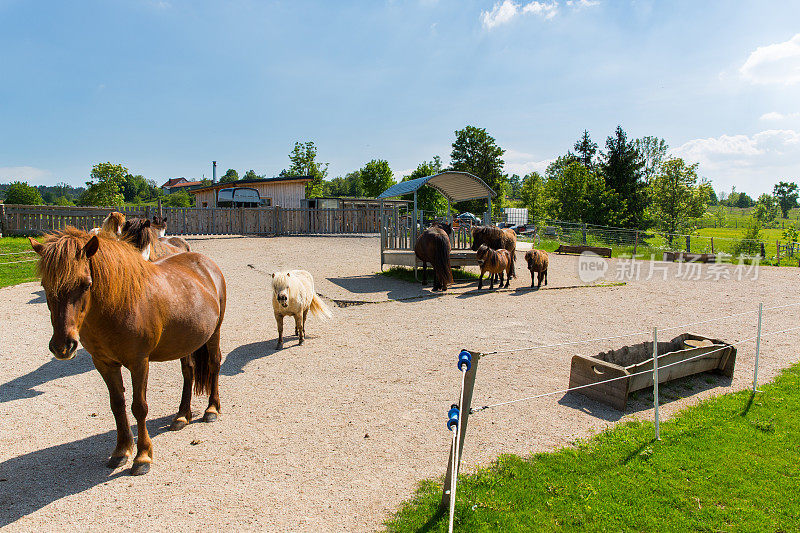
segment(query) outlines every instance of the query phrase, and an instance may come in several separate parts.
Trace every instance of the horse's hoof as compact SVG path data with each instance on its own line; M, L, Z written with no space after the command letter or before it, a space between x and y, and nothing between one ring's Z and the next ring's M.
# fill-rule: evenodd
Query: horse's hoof
M112 457L107 461L106 466L109 468L115 469L127 463L129 456L121 456L119 457Z
M131 469L130 474L134 476L144 475L148 473L150 469L150 463L146 462L142 462L138 463L134 463Z
M302 339L298 341L298 345L303 345L304 343L304 339Z
M175 419L171 424L169 428L170 431L178 431L186 427L187 423L187 421L185 418L181 417L182 418Z
M203 417L203 421L207 423L211 423L216 421L218 417L217 413L211 412L210 411L205 413Z
M283 348L283 343L277 343L275 347L276 350L279 350Z

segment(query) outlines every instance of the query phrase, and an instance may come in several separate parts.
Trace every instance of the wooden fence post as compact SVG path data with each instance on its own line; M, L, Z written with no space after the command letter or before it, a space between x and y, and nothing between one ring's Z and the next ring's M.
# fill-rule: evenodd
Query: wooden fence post
M691 253L691 242L690 237L688 234L686 237L686 251L687 253Z
M780 258L781 260L780 253L780 241L776 241L776 246L777 262L780 263Z
M472 357L470 369L466 371L466 375L464 381L464 388L463 405L459 405L459 445L458 454L459 464L456 465L456 475L458 474L467 428L478 363L482 354L478 352L470 351ZM449 455L448 465L443 486L443 492L440 507L441 510L449 508L450 498L450 491L452 475L452 461L453 457L452 443Z
M635 256L637 255L637 251L639 238L639 233L638 229L635 233L635 237L633 251L633 255Z
M0 203L0 238L7 234L6 224L7 226L6 220L5 205Z
M159 217L163 217L162 202L160 196L158 199L158 213Z
M714 242L714 238L713 235L710 239L711 241L711 253L714 254L715 252Z

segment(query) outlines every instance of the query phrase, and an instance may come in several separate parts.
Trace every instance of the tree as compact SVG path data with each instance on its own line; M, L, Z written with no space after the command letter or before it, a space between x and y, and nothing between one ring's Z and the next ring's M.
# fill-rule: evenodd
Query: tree
M508 196L512 198L517 199L521 198L522 180L519 175L514 174L509 177L508 182Z
M238 181L239 177L238 172L234 169L228 169L224 175L220 178L219 183L230 183Z
M82 205L99 206L101 207L122 205L124 202L124 197L121 192L121 188L126 176L129 174L128 169L120 164L100 163L94 166L90 175L90 181L86 182L87 190L82 193L77 204Z
M781 212L782 218L788 218L789 210L797 206L798 194L798 187L796 183L780 181L779 183L774 186L773 193L777 200Z
M172 207L191 207L194 205L194 201L193 196L188 193L184 188L174 193L167 195L164 201L165 205Z
M736 193L736 197L735 206L741 208L746 208L753 207L756 202L747 193L741 192L743 193ZM734 193L732 191L731 196L734 196Z
M9 204L36 205L42 205L44 202L41 195L37 189L26 182L14 181L10 185L6 191L4 203Z
M147 181L143 176L127 174L123 179L121 186L121 191L126 202L140 202L151 198L150 187Z
M624 217L626 207L624 201L620 199L616 193L606 187L603 177L588 169L581 162L574 161L561 170L557 170L548 168L547 172L550 177L547 181L545 187L545 193L547 205L546 211L549 216L559 220L580 222L603 225L623 225L627 221Z
M578 155L578 159L583 165L589 169L592 169L594 157L597 151L598 145L591 141L588 130L584 130L582 137L576 142L573 148Z
M541 220L545 215L545 199L544 178L537 172L532 172L523 178L520 194L524 207L528 209L528 219L536 221Z
M428 186L424 186L417 191L417 206L419 210L430 213L439 214L444 214L447 209L447 200L433 188ZM432 161L424 161L418 165L416 169L409 175L402 178L402 182L429 176L439 173L441 170L441 159L435 155ZM413 194L409 194L402 197L403 200L413 201Z
M342 177L338 177L323 182L323 196L328 197L364 197L363 185L361 179L361 169L349 173Z
M493 201L493 208L497 213L504 206L504 184L506 177L503 171L504 162L502 158L505 151L497 145L495 139L487 133L485 129L467 125L464 129L455 131L456 138L452 145L451 160L452 170L472 173L483 180L497 195ZM481 200L461 202L457 205L459 210L479 211L483 209Z
M305 143L297 142L289 156L291 163L290 168L282 172L282 175L289 176L306 176L310 177L314 180L306 185L306 198L314 198L322 196L323 192L323 180L327 176L328 168L328 163L320 163L316 161L317 149L313 141L309 141Z
M763 227L773 223L777 217L778 211L778 203L775 197L769 194L765 193L760 195L753 210L753 216L759 223Z
M266 176L256 174L256 173L253 169L249 169L244 175L242 179L243 180L255 180L262 179Z
M60 206L74 206L75 204L71 199L65 196L59 196L54 200L53 205Z
M372 160L365 165L360 171L361 180L363 185L364 194L368 197L374 198L394 184L393 174L386 160Z
M613 136L609 136L606 141L606 152L602 153L600 167L605 180L606 188L614 191L625 203L624 217L627 221L627 227L644 228L644 212L647 206L646 185L642 178L643 160L633 143L627 140L627 136L622 128L618 125Z
M649 187L651 197L650 214L659 230L669 235L670 245L672 238L672 234L688 232L691 228L692 222L703 215L708 204L710 184L705 181L698 182L697 170L698 164L686 165L682 159L678 158L665 160L660 166L659 172L654 175Z
M665 158L669 147L664 139L651 136L646 136L634 141L633 145L641 157L643 162L642 173L643 178L646 183L650 183L651 180L659 170L660 165Z

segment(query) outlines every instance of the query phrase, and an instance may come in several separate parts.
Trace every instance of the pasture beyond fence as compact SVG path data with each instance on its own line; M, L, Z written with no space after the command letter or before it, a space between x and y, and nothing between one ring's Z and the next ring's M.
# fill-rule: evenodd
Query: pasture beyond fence
M715 353L755 341L755 357L753 370L752 395L758 394L758 373L762 337L800 330L800 325L774 331L762 332L762 319L765 312L800 306L800 302L788 304L764 307L762 302L756 309L675 326L653 328L652 332L641 331L601 338L573 340L555 344L526 346L483 351L463 350L456 356L456 367L460 374L461 383L457 403L453 403L448 410L445 424L452 436L440 507L441 512L449 511L449 532L453 531L454 514L457 492L457 484L469 417L484 411L512 404L565 394L583 389L596 388L620 380L628 379L636 375L652 374L655 439L660 441L659 396L659 384L670 380L671 367L684 364L688 361L708 358ZM482 359L506 354L530 351L652 335L653 352L650 368L634 374L627 374L587 384L495 403L472 408L473 394L478 364ZM709 350L705 350L698 355L661 365L658 360L668 354L659 354L658 333L677 330L708 323L717 322L746 315L757 315L756 335Z
M330 209L269 207L255 208L186 208L143 206L128 206L103 208L85 207L6 205L0 204L0 234L7 236L39 234L62 229L67 225L86 230L99 226L110 211L119 211L129 218L136 217L149 218L160 212L167 218L169 235L279 235L380 233L381 207L342 208Z

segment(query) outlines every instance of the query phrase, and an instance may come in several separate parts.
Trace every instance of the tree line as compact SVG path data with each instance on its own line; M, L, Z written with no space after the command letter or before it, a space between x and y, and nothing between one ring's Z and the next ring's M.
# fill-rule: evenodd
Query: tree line
M479 177L498 194L493 200L494 213L508 206L527 207L533 220L552 219L640 229L656 228L667 233L686 233L707 211L709 206L720 206L712 215L724 218L722 206L753 208L753 218L765 226L775 220L779 212L786 218L790 209L798 205L798 186L795 182L782 181L775 185L772 194L763 194L756 200L734 188L717 196L710 182L697 174L698 165L669 155L669 147L664 139L652 136L630 139L620 125L608 136L602 150L585 129L572 148L549 163L543 174L532 172L522 177L505 173L504 151L484 128L469 125L456 131L450 155L450 164L446 166L438 155L420 163L409 175L401 177L402 181L428 176L446 170L469 172ZM62 183L50 188L29 186L22 181L0 187L6 203L52 203L62 205L112 206L127 203L148 203L163 197L165 205L188 208L194 200L185 190L165 196L156 182L132 173L122 165L108 162L94 165L85 188L74 188ZM377 158L344 175L328 179L328 164L318 160L318 151L314 141L296 142L289 156L289 166L278 175L312 177L306 188L306 197L376 197L396 182L388 161ZM418 190L418 207L427 212L444 214L446 200L428 186ZM251 169L241 175L234 169L228 169L219 183L265 178ZM470 211L481 215L485 209L484 199L456 203L453 208L456 212ZM403 198L411 201L412 194Z

